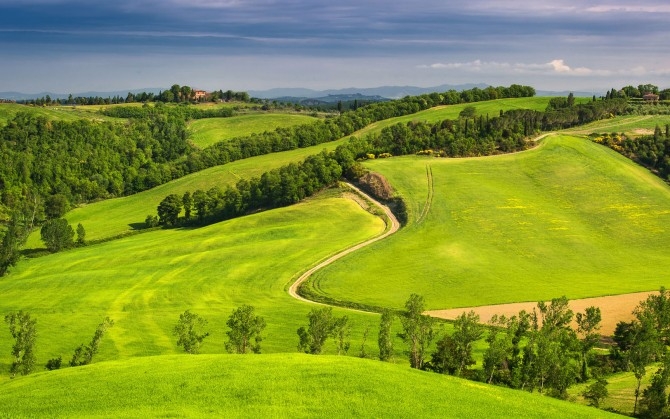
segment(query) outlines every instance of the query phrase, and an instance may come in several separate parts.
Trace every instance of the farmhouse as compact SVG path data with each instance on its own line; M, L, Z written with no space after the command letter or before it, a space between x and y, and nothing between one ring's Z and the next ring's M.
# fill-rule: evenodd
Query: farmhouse
M659 100L659 95L651 93L648 93L643 96L643 99L648 102L655 102Z
M206 91L202 90L193 90L194 98L196 100L205 99L208 94Z

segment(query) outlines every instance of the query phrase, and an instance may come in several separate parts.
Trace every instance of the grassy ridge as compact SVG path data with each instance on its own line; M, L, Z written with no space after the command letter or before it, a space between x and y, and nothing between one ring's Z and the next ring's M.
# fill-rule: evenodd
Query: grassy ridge
M65 218L75 227L78 223L82 223L86 230L87 240L97 240L131 233L134 229L142 227L147 215L156 213L156 209L161 200L171 193L182 194L187 191L192 192L198 189L207 190L215 186L224 188L228 185L234 185L239 179L259 176L266 171L283 166L291 162L298 162L310 155L316 154L325 149L332 150L345 141L341 140L330 143L250 158L211 168L180 178L147 191L125 197L106 200L82 206L67 213ZM35 231L29 238L26 247L30 249L45 247L40 239L39 231Z
M551 97L533 97L529 98L523 98L501 99L479 102L440 106L413 114L381 121L372 124L352 135L361 136L368 134L379 133L383 128L400 123L406 123L412 121L436 122L448 119L454 119L458 118L460 112L466 107L471 106L475 108L477 115L488 115L492 117L498 116L501 110L528 109L540 111L544 111L549 103ZM581 103L581 101L588 101L584 98L577 98L577 103Z
M670 123L670 116L666 115L646 115L640 116L627 115L623 116L618 116L614 118L602 120L567 130L564 132L575 134L604 133L604 132L615 133L623 133L630 137L634 137L646 134L653 134L654 129L658 125L664 130L665 125Z
M261 133L265 131L270 131L280 128L285 128L308 123L317 120L310 116L293 114L251 114L224 118L211 118L192 121L189 125L189 130L191 135L190 139L198 148L204 148L217 142L228 140L237 137L250 135L254 133Z
M210 335L202 350L207 353L224 353L225 323L233 308L243 304L252 304L268 323L263 344L263 352L295 352L298 343L297 328L306 323L306 315L313 305L299 302L288 296L285 289L290 280L308 267L342 249L381 233L384 229L383 221L365 211L354 201L337 197L338 191L330 191L321 196L290 207L260 213L196 229L155 231L123 239L34 259L23 260L6 276L0 279L0 315L22 309L31 313L38 321L37 357L41 364L58 355L69 361L75 347L90 340L95 328L106 315L117 322L102 343L99 360L178 353L171 331L181 312L189 308L210 321ZM348 313L354 324L352 351L357 351L364 327L378 323L376 314ZM12 341L7 328L3 326L0 330L0 379L8 377ZM373 348L376 339L372 330L368 345Z
M115 118L111 118L94 112L90 110L86 110L87 107L74 107L70 106L46 107L30 106L12 103L0 103L0 126L4 126L10 120L14 118L17 113L22 112L26 112L38 116L43 116L52 120L73 121L83 119L102 121L120 121L123 119Z
M540 418L564 417L579 418L616 417L603 411L534 394L476 383L381 362L345 357L285 354L281 355L241 356L224 355L172 356L142 358L43 373L0 384L0 406L14 417L194 417L364 417L480 418L507 417Z
M545 300L565 295L570 299L656 289L669 283L666 273L670 268L670 233L670 188L655 176L607 148L574 137L557 136L546 139L540 147L519 154L469 159L439 159L414 156L367 161L368 167L385 175L408 203L411 224L391 238L346 258L316 274L314 287L334 299L401 308L409 292L423 293L430 308L464 307L508 302ZM427 170L432 172L433 190L429 193ZM429 207L425 218L420 217L428 202Z

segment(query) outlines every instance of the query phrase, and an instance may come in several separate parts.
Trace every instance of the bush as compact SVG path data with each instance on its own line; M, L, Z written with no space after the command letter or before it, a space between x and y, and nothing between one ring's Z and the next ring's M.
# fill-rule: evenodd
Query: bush
M57 370L61 368L62 361L62 357L58 356L60 357L51 359L46 363L45 368L48 370Z

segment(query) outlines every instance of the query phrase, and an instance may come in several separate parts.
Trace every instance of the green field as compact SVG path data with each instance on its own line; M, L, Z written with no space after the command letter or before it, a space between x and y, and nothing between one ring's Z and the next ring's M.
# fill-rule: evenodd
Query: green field
M0 406L13 417L222 417L267 418L271 417L442 418L497 418L501 416L519 418L602 418L615 416L603 411L534 394L476 383L381 362L348 357L283 354L253 356L215 355L146 357L36 374L0 384Z
M198 189L207 190L215 186L224 188L229 185L234 185L241 178L259 177L265 172L285 165L291 162L298 162L310 155L316 154L324 150L333 150L346 140L340 140L315 146L254 157L237 161L208 169L180 178L147 191L125 197L105 200L85 205L68 212L65 217L75 228L79 222L85 227L87 240L97 240L129 234L142 227L148 214L156 215L158 205L167 195L175 193L180 195L187 191L192 192ZM27 249L44 248L39 231L35 231L29 238L26 245Z
M225 322L233 309L243 304L253 305L268 324L263 345L264 352L296 352L298 341L296 329L307 322L306 316L312 305L292 299L286 291L287 284L300 273L320 260L342 249L381 233L386 228L382 220L365 211L353 200L341 198L338 190L333 190L312 199L290 207L260 213L200 228L161 230L33 259L24 259L7 275L0 280L0 313L5 314L15 310L26 310L36 318L39 336L35 354L42 365L50 358L60 356L69 361L75 347L90 340L95 328L107 315L117 322L102 343L99 361L179 352L171 332L180 314L188 308L209 320L211 335L202 347L205 353L224 353ZM347 312L354 324L352 335L352 351L357 353L363 328L372 326L368 346L374 348L378 317L373 314ZM0 329L0 381L8 378L11 338L7 327ZM340 316L345 310L335 310Z
M534 97L528 98L499 99L495 100L454 105L445 105L432 108L414 114L388 119L373 123L352 135L363 136L367 134L378 133L384 128L399 123L406 123L412 121L423 121L433 123L448 119L454 119L458 118L459 114L465 107L472 106L476 109L477 115L488 115L491 117L497 117L501 110L505 111L517 109L528 109L540 111L544 111L549 103L551 97ZM577 104L588 100L584 98L577 98Z
M285 128L308 123L318 120L308 115L272 113L252 114L222 118L209 118L192 121L189 125L190 139L194 145L200 148L204 148L215 143L231 139L237 137L247 136L256 133L261 133L265 131L272 131L278 128Z
M612 408L625 414L632 414L635 400L635 389L637 385L637 380L632 372L620 372L606 377L607 382L608 397L603 400L601 404L601 409ZM593 379L586 383L581 383L569 388L568 392L571 398L579 403L587 405L588 401L582 397L582 394L593 381ZM646 368L646 375L642 380L641 391L650 385L653 376L657 369L656 365L651 365Z
M565 132L576 134L605 133L605 132L614 133L623 133L627 136L632 137L648 134L653 134L655 128L658 124L663 131L666 124L670 124L670 115L651 115L637 116L627 115L625 116L619 116L609 119L602 120L567 130Z
M43 116L53 120L72 121L84 119L99 121L119 121L122 119L107 117L98 113L85 109L88 107L61 106L45 107L24 105L11 103L0 103L0 127L6 125L7 122L15 117L18 112L25 112L37 116Z
M510 155L465 159L445 159L414 156L368 161L366 166L385 175L409 205L410 224L393 236L327 267L315 275L314 288L327 296L342 300L389 307L402 307L407 295L414 292L425 296L429 308L438 309L511 302L547 300L564 295L570 299L657 289L670 284L665 274L670 268L670 233L670 187L644 169L611 150L583 139L565 136L552 136L530 151Z

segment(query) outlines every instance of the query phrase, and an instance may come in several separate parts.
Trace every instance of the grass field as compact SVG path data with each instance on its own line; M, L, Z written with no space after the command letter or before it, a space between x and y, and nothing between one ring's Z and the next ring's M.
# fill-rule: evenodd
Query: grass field
M606 377L607 382L608 397L603 400L601 404L601 408L612 408L624 414L632 414L635 400L635 389L637 385L637 380L632 372L621 372ZM578 384L568 389L569 396L577 402L583 404L588 405L588 401L581 395L594 380L588 381L590 382ZM653 376L657 369L656 365L651 365L646 368L646 374L642 381L640 392L650 385Z
M348 357L284 354L252 356L212 355L147 357L42 373L0 384L0 406L13 417L227 417L310 417L405 418L410 417L433 418L497 418L502 416L520 418L602 418L615 416L603 411L534 394L476 383L381 362Z
M499 99L495 100L454 105L447 105L435 107L430 109L413 114L400 117L392 118L374 123L352 134L356 136L363 136L368 134L381 132L383 128L403 122L406 123L412 121L438 122L447 119L454 119L458 118L459 114L465 107L470 106L475 107L477 115L488 115L491 117L498 117L500 110L528 109L540 111L545 110L551 98L549 97L533 97L527 98ZM584 98L576 98L578 104L589 99Z
M670 124L670 115L655 115L635 116L627 115L625 116L618 116L614 118L597 121L592 123L570 129L565 131L566 133L579 134L602 133L606 132L613 133L623 133L630 137L634 137L646 134L653 134L655 128L658 124L663 131L666 124Z
M670 268L670 233L670 187L647 171L609 149L579 138L553 135L535 149L517 154L467 159L443 159L414 156L368 161L365 166L384 175L408 203L410 220L408 226L390 238L343 259L316 274L313 286L327 296L342 300L399 308L411 292L424 295L429 308L450 308L510 302L546 300L564 295L571 299L657 289L670 284L665 274Z
M272 131L278 128L285 128L308 123L315 121L316 119L310 116L304 115L279 113L273 114L262 113L264 114L253 114L237 116L225 118L211 118L192 121L189 125L190 139L197 147L204 148L218 142L228 140L237 137L246 136L256 133L261 133L265 131Z
M263 352L296 352L298 327L307 323L306 315L313 305L292 299L286 292L287 284L310 266L335 252L381 233L385 227L382 220L365 211L352 200L338 197L339 191L333 190L294 206L260 213L196 229L161 230L34 259L24 259L6 276L0 279L0 315L16 310L26 310L36 318L39 337L36 346L36 355L42 365L50 358L61 356L68 362L76 346L90 341L96 326L108 315L117 322L102 343L99 360L177 353L176 341L171 333L180 313L189 308L209 321L211 335L202 347L205 353L224 353L225 323L232 310L242 304L252 304L268 323L263 344ZM352 352L357 353L363 329L372 325L368 347L375 348L378 317L372 314L347 312L354 325L352 336ZM0 382L8 377L11 337L7 328L3 326L0 330ZM341 316L344 310L334 310Z
M13 119L17 113L24 112L39 116L44 116L52 120L73 121L83 119L102 121L119 121L123 119L111 118L85 109L86 107L59 106L47 107L32 106L10 103L0 103L0 127L6 125L7 121Z

